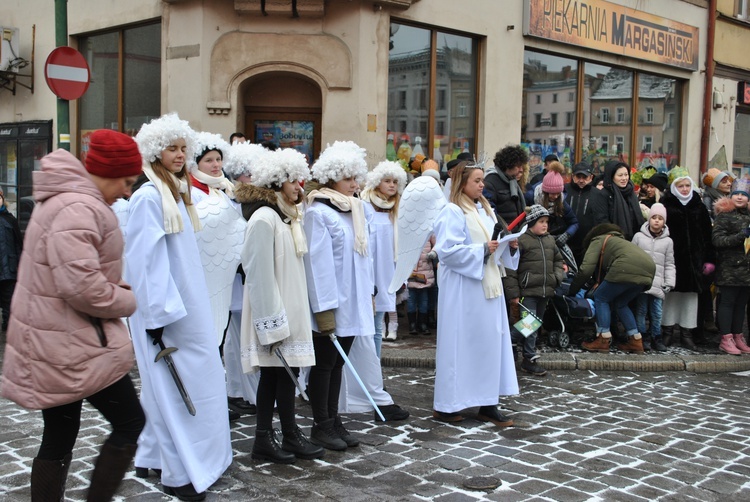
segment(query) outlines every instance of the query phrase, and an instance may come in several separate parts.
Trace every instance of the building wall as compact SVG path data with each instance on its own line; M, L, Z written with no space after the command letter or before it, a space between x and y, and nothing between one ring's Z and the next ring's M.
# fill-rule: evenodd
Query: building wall
M478 151L494 152L507 143L520 141L522 108L523 56L526 47L686 80L682 127L681 158L697 174L702 114L703 79L702 74L540 39L524 38L522 33L524 1L472 0L472 8L453 0L418 0L406 10L374 7L372 0L332 0L325 3L325 17L311 19L237 14L233 0L186 0L164 3L158 0L98 0L68 0L69 32L71 36L116 26L162 17L162 112L177 111L196 128L228 134L243 125L242 80L273 68L297 72L318 83L322 91L322 144L338 139L353 139L369 150L372 162L385 157L387 106L388 31L391 18L481 36L479 68ZM6 0L0 10L7 22L22 29L22 52L30 53L30 19L37 19L37 71L35 95L22 90L0 107L0 121L8 121L55 118L56 100L43 82L43 60L54 47L54 7L47 0L10 0L10 10ZM700 28L700 69L704 67L707 12L698 2L619 0L613 2ZM377 131L367 132L367 115L377 116ZM76 130L74 107L71 107L71 132ZM238 49L229 50L229 39Z

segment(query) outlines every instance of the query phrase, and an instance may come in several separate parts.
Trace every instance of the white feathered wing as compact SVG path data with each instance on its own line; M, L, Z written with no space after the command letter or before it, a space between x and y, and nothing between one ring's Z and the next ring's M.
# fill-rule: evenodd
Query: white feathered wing
M215 333L220 344L228 319L232 296L232 286L240 261L240 255L244 239L246 222L239 212L233 207L227 197L207 197L195 205L202 225L202 231L195 233L204 271L210 302Z
M393 294L405 283L419 260L422 249L433 230L433 226L438 214L447 203L443 192L438 183L434 178L427 176L420 176L407 185L400 200L398 208L398 247L395 273L389 287L389 293Z

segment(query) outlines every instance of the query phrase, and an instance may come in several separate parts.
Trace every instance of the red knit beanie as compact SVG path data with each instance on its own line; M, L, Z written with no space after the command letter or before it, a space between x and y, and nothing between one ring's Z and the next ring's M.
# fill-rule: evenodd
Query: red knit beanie
M136 176L142 172L142 158L136 142L128 135L107 129L101 129L94 132L90 137L88 150L85 161L86 170L91 174L105 178L116 178Z

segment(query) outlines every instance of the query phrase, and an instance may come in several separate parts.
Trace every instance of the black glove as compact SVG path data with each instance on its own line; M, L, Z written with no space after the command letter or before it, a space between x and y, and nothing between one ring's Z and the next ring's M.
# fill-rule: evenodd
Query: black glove
M750 237L750 227L746 227L743 231L745 237Z
M563 233L555 237L556 244L561 247L565 245L571 236L566 232Z
M156 345L160 343L163 335L164 327L158 327L160 328L150 329L146 329L146 333L153 338L153 345Z

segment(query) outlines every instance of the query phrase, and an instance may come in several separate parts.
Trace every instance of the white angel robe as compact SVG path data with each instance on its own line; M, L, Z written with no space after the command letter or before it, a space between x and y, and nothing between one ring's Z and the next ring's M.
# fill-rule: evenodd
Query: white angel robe
M436 375L434 389L434 409L441 412L456 412L472 407L497 405L499 395L513 395L519 392L504 296L486 299L481 281L484 274L484 243L472 243L464 212L456 204L449 204L443 208L434 224L436 243L434 248L440 260L438 271L438 319L436 361ZM516 269L520 252L511 256L509 247L501 245L502 253L497 259L505 268ZM494 223L483 209L478 212L489 234L493 231Z
M387 213L375 211L370 203L364 202L369 226L368 245L374 268L374 279L379 293L375 296L375 310L379 312L389 312L395 310L395 294L388 294L388 288L395 272L394 237L393 225ZM383 389L382 369L380 359L375 351L374 336L358 336L353 343L348 356L371 396L377 405L389 405L394 403L390 394ZM339 401L339 413L363 413L375 411L356 380L348 368L342 374L342 382Z
M304 228L308 243L309 252L304 257L308 294L312 313L335 309L335 334L339 337L375 335L372 303L372 297L374 290L372 260L370 256L362 256L354 250L354 230L351 212L343 213L336 210L324 203L316 200L307 208L304 219ZM313 316L312 328L317 331L317 324Z
M267 346L281 340L280 350L290 367L313 366L315 361L304 266L302 258L297 256L290 226L283 222L275 210L269 207L260 207L252 216L248 222L246 233L246 244L242 251L242 262L246 277L243 299L243 310L241 331L242 365L245 372L254 372L263 367L282 367L284 363L274 354L269 353Z
M233 292L230 316L224 347L224 361L226 370L227 392L228 397L240 397L252 404L257 404L257 392L260 376L260 372L250 373L244 373L241 360L241 335L243 290L242 275L236 274L233 286Z
M219 356L199 253L189 216L181 199L178 205L184 224L184 231L165 235L161 196L151 182L143 185L130 199L126 250L127 278L136 296L138 308L129 321L142 385L141 402L147 417L146 428L140 438L135 460L136 466L162 469L162 485L176 487L191 483L198 492L204 491L220 477L231 463L232 458L223 367ZM159 349L144 330L164 327L163 339L165 346L179 348L171 356L196 410L195 417L189 414L164 361L154 361ZM157 446L141 443L156 440Z

